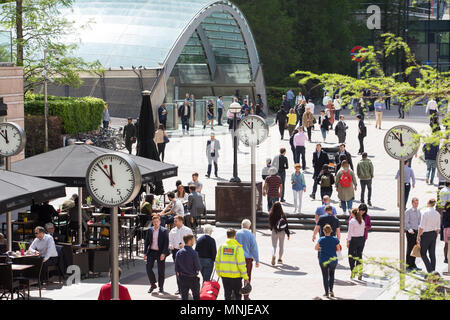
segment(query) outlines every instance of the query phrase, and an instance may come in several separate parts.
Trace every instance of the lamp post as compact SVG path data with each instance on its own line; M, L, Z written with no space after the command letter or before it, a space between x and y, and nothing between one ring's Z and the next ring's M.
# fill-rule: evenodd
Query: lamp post
M237 129L237 115L241 110L241 106L236 100L231 104L229 108L230 112L234 114L233 123L233 132L232 130L233 138L234 157L233 172L233 176L230 180L230 182L235 183L240 183L241 181L242 180L238 177L237 162L237 133L236 135Z
M48 49L44 49L44 69L43 73L44 79L44 112L45 122L44 126L45 136L45 143L44 152L48 152L48 111L47 90L47 80L48 82L47 73L47 55Z

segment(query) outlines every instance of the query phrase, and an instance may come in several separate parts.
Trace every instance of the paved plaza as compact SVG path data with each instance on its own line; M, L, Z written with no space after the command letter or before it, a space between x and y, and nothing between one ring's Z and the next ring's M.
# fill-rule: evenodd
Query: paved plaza
M266 229L256 231L261 263L259 268L254 268L252 279L253 290L251 295L253 299L287 300L292 299L321 299L323 293L322 278L313 242L311 241L312 231L306 230L293 230L290 240L285 239L285 252L282 265L271 266L270 261L272 254L270 231ZM179 179L185 184L191 180L191 174L195 171L199 172L208 209L213 210L215 202L214 187L218 181L227 181L232 177L233 153L231 138L225 126L217 130L217 139L221 141L219 164L219 179L204 177L207 166L205 149L210 130L204 130L204 135L180 136L173 134L166 148L166 162L178 165L178 177L164 180L165 191L174 189L175 181ZM398 162L390 158L384 150L383 139L387 130L395 125L408 123L421 133L428 133L429 127L424 116L411 120L398 121L395 110L390 110L381 130L375 129L373 118L366 120L369 135L365 141L365 147L375 167L374 191L372 200L374 207L369 209L369 215L398 215L396 199L396 183L394 177L398 168ZM374 269L366 270L362 281L351 279L346 249L344 245L343 258L336 271L335 291L336 299L391 299L395 296L399 299L408 299L407 295L398 293L397 279L374 276L371 272L379 273ZM133 300L180 299L173 294L177 291L172 257L167 257L166 270L165 294L147 294L149 284L145 269L145 263L141 257L136 257L135 265L122 266L124 273L120 282L128 287ZM100 284L107 282L106 273L103 277L83 280L80 284L63 287L52 285L42 293L45 299L96 299L100 288ZM399 238L398 233L371 232L365 246L364 255L376 257L398 258ZM258 180L266 158L275 156L280 147L286 147L290 168L287 173L292 172L292 157L290 150L287 131L284 138L281 142L277 127L271 126L269 138L257 150L257 174ZM416 174L416 188L412 189L410 199L414 196L419 198L421 207L425 206L426 201L434 195L438 181L435 177L435 186L425 185L425 163L421 160L419 151L419 157L413 160L413 168ZM356 119L345 112L349 129L347 137L347 148L352 155L355 167L360 158L357 154L358 145ZM241 145L238 156L239 168L239 177L244 181L250 181L250 156L248 148ZM312 188L312 169L306 170L307 192L303 199L303 213L313 214L320 200L313 201L307 196ZM436 270L442 274L448 268L444 263L443 242L438 241L436 249L437 261ZM311 156L317 142L323 141L320 132L316 130L313 134L313 142L307 144L307 164L311 168ZM213 234L218 246L225 242L225 229L216 227ZM290 213L293 209L293 199L289 187L286 194L285 212ZM337 143L337 138L331 130L326 145L333 145ZM418 258L418 266L425 270L422 260ZM119 125L121 120L115 119L112 126ZM337 195L333 194L332 199L336 205ZM342 233L342 239L345 244L346 233ZM218 297L223 300L223 289ZM76 189L68 191L69 196ZM356 199L360 199L358 190ZM60 203L62 198L53 203Z

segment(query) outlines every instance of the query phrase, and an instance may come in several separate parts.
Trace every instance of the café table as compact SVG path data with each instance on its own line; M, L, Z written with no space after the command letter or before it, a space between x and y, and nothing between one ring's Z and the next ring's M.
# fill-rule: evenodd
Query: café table
M88 228L93 228L93 230L94 240L93 240L95 244L97 244L99 239L98 228L110 228L110 224L109 223L105 223L95 222L93 223L89 223L87 224Z
M34 265L26 265L16 264L12 264L11 267L12 267L12 271L23 271L30 268L34 267Z

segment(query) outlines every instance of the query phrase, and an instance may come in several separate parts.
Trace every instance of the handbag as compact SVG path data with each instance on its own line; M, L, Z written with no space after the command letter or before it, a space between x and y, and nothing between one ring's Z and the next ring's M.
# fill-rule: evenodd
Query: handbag
M420 254L421 248L419 244L415 244L410 254L410 256L418 258L421 258L421 252Z
M169 143L170 141L168 137L166 136L164 136L164 143Z

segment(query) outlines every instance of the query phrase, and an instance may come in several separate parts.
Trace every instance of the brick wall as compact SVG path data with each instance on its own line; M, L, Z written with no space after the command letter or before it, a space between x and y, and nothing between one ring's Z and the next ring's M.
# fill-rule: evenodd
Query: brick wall
M0 121L5 121L17 123L19 125L24 129L24 105L23 82L23 67L0 67L0 97L3 97L4 103L8 104L8 114L6 118L0 119ZM13 162L24 158L24 150L19 155L12 157Z

